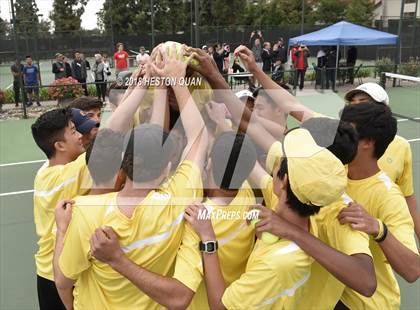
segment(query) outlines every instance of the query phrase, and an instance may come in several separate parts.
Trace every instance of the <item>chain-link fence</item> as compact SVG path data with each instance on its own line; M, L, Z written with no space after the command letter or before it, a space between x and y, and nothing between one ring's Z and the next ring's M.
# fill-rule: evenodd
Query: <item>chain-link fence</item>
M16 46L13 37L0 38L0 63L16 60L16 49L20 58L30 53L36 59L51 59L56 52L64 53L71 58L75 50L79 50L89 56L99 52L111 55L115 52L115 43L123 42L127 51L138 51L139 45L151 50L152 34L126 35L122 33L87 34L78 30L77 32L55 33L54 34L37 32L28 34L17 34L18 39ZM175 34L165 34L155 31L154 38L155 43L171 40L191 45L198 46L220 42L227 42L233 47L249 42L250 33L255 30L261 30L265 40L273 42L282 37L287 42L292 37L300 35L300 25L276 26L264 26L258 27L246 25L216 26L199 27L199 42L195 42L195 33L191 33L191 28ZM420 19L415 24L414 19L404 19L402 23L401 40L401 61L405 61L410 57L420 57ZM395 58L397 46L359 46L359 59L371 60L383 57ZM398 34L398 19L392 19L385 21L375 21L375 29ZM306 33L318 30L326 26L304 25L304 32ZM318 48L314 47L314 51Z

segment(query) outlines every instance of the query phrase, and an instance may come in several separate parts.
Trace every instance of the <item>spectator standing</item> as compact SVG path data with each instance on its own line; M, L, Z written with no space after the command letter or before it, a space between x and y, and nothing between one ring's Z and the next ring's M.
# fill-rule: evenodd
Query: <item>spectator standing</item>
M55 56L55 61L52 65L52 73L54 73L54 77L56 81L57 80L66 77L66 70L65 65L63 61L63 55L59 53L56 53Z
M228 56L230 54L225 50L223 50L219 43L218 43L211 47L209 49L209 53L213 58L215 61L219 71L222 74L224 74L223 68L224 66L224 58Z
M23 69L24 84L27 86L26 90L28 97L29 100L27 104L28 107L33 105L32 98L33 100L33 94L35 95L35 99L38 106L42 106L41 105L39 101L39 82L40 78L39 74L39 70L37 66L33 64L33 62L32 58L29 54L27 57L26 55L26 64Z
M317 58L316 77L316 85L320 85L324 84L325 80L325 75L326 57L326 53L324 47L320 47L322 48L317 52Z
M106 89L105 67L101 54L95 54L95 62L93 66L92 71L94 75L94 79L96 88L97 96L99 100L105 101Z
M230 61L230 45L223 43L223 57L224 55L223 62L223 71L225 74L229 73Z
M22 71L24 66L21 64L19 60L16 60L14 64L11 67L11 72L13 76L13 85L14 97L15 105L17 108L19 103L20 93L21 83L23 83L22 76Z
M103 54L104 71L105 75L104 73L105 81L109 80L108 79L111 74L111 69L107 54Z
M354 46L350 46L347 53L346 65L348 68L348 79L347 83L353 84L354 82L354 68L357 60L357 56L358 52L356 47Z
M274 44L273 49L273 60L272 60L274 65L273 68L274 73L276 73L277 78L276 80L280 81L284 81L284 72L286 68L287 58L287 50L284 44L283 38L280 38L276 44Z
M67 78L72 76L72 72L71 65L69 62L69 58L68 60L67 56L63 55L63 62L65 66L65 74L66 78Z
M87 72L87 65L86 61L82 58L82 54L76 50L75 54L75 58L72 63L71 65L72 71L72 75L78 82L82 84L84 91L85 96L88 96L87 85L86 86Z
M336 90L335 89L336 77L337 54L337 50L336 47L330 47L326 55L326 74L327 78L326 83L326 88L329 89L330 83L331 81L332 85L332 89Z
M127 71L128 67L128 64L127 60L129 56L127 52L124 51L124 46L122 43L118 43L116 46L118 51L114 53L114 59L116 64L116 68L115 73L116 71L116 77L118 77L119 73L123 71Z
M296 74L295 78L294 89L296 89L297 82L299 79L299 88L301 91L304 87L304 81L306 70L308 66L308 63L307 58L309 57L310 53L308 48L304 45L300 45L298 49L295 51L294 56L295 54L294 66L296 69Z
M270 42L265 42L263 46L263 50L262 51L261 56L263 63L263 68L262 66L263 71L267 73L271 72L272 62L272 58L273 56L271 50L271 46Z
M136 61L138 66L141 67L146 63L149 58L149 55L146 51L144 46L141 46L139 49L139 53L136 57Z
M250 46L255 58L255 60L260 69L263 65L262 56L261 58L262 50L261 42L263 42L262 32L259 30L258 29L257 34L254 30L251 34L250 39Z

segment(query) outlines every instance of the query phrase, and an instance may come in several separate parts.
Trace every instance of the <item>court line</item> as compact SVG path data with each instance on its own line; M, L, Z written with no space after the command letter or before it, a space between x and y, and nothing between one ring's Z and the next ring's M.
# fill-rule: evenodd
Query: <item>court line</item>
M0 164L0 167L13 166L17 165L21 165L35 163L45 162L46 160L44 159L42 160L27 161L21 162L10 163L4 164Z
M406 118L402 118L404 119L398 119L397 122L404 122L410 120ZM415 120L420 120L420 117L415 117L417 118L412 118Z
M27 190L12 192L0 193L0 197L7 196L18 195L28 193L33 193L34 191L32 188L31 190Z
M420 141L420 138L417 138L408 140L406 141L410 142L415 142Z

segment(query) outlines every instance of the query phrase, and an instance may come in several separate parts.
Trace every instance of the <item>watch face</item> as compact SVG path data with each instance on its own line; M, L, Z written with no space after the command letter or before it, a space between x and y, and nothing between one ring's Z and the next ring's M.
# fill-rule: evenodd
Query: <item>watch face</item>
M215 250L215 244L213 243L207 243L207 251L210 252L214 252Z

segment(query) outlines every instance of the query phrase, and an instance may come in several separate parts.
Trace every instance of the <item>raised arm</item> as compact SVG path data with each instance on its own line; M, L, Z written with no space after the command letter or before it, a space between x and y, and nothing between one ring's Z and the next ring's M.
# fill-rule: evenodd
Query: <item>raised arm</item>
M133 125L133 116L137 110L140 105L145 94L147 90L147 86L143 83L139 83L139 84L130 89L127 90L120 103L115 110L108 119L106 127L115 131L124 132L128 131ZM146 71L145 78L148 78L150 75L150 65L148 65Z
M204 164L204 157L207 149L208 139L207 130L201 115L187 87L180 82L184 79L188 62L192 59L192 55L185 61L181 60L185 52L177 53L175 43L171 48L170 52L161 47L160 50L162 54L164 65L163 69L158 68L154 64L152 65L155 72L163 78L168 78L176 82L172 87L175 94L180 112L181 121L185 130L187 141L187 145L181 158L193 161L201 168Z
M133 123L133 116L137 110L141 103L147 91L147 87L146 83L138 83L136 82L139 77L141 77L145 80L149 79L153 73L152 71L151 60L145 66L144 70L140 71L140 70L135 71L132 75L134 83L126 90L120 103L118 106L108 119L106 127L111 129L115 131L124 132L128 131L132 127ZM159 45L153 50L152 54L155 55L158 51L161 45Z
M195 70L205 77L211 86L214 92L217 101L225 104L229 111L232 117L232 120L239 126L242 131L247 133L254 141L257 144L267 152L273 143L276 141L270 133L260 124L258 120L246 106L243 102L239 100L231 90L229 86L223 77L218 71L213 59L202 51L201 49L190 48L189 51L199 61L199 66L189 65Z
M165 85L155 87L154 92L154 97L151 116L150 121L151 124L157 124L161 126L166 130L169 131L169 106L167 103L167 89Z
M313 116L314 112L310 109L302 104L292 95L276 83L256 65L254 56L252 52L246 47L241 45L235 50L234 55L240 57L245 66L254 76L261 84L264 89L267 93L273 100L281 108L284 113L288 113L296 119L301 122L302 122Z

